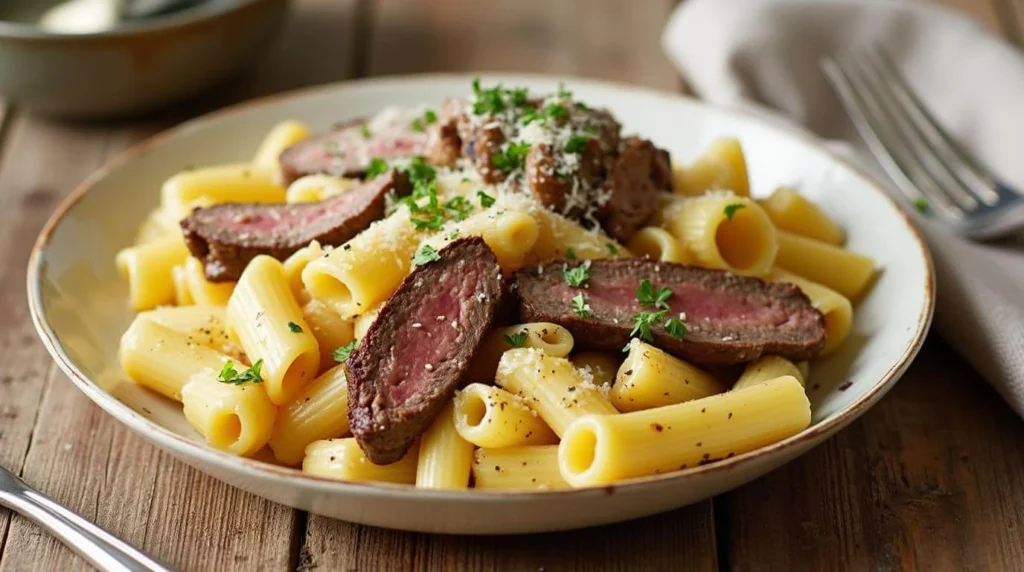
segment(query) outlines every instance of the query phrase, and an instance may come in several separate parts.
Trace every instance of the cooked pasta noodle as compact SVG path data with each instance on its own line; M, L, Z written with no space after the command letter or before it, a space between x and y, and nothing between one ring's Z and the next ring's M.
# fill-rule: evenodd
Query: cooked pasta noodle
M479 447L497 448L521 445L539 445L557 443L557 437L534 410L529 408L525 400L502 389L474 382L456 393L454 400L454 421L456 430L467 441Z
M191 340L186 336L145 317L137 317L122 337L119 351L120 365L127 375L137 383L174 400L181 401L183 388L191 377L207 370L220 371L228 357L206 346Z
M286 199L288 203L318 202L342 193L360 184L361 180L337 177L321 174L308 175L295 180L288 187L286 191Z
M725 194L717 194L689 199L677 217L667 221L670 231L690 250L701 266L726 269L742 275L762 276L768 272L775 260L778 243L774 226L761 208L751 199Z
M611 387L619 367L620 363L617 359L608 354L597 352L581 352L571 356L570 361L578 369L589 374L596 385Z
M285 190L274 182L272 173L254 168L247 163L200 168L182 172L173 176L164 183L161 192L162 208L176 221L190 214L194 207L223 203L277 203L285 201Z
M480 448L476 452L472 469L475 489L488 490L560 489L570 487L561 476L558 463L558 445L545 445L543 446L522 446L493 449Z
M308 301L309 295L302 282L302 273L306 266L312 261L324 256L325 253L319 242L314 240L308 245L300 249L284 260L282 264L285 276L293 295L299 303L304 303Z
M225 308L221 306L206 306L193 305L180 307L164 307L140 313L136 319L148 319L168 328L177 333L186 337L188 341L197 343L227 355L234 356L240 352L240 348L237 338L228 334L225 322Z
M852 304L849 299L832 289L779 268L774 268L768 277L768 280L792 283L801 289L808 297L815 308L821 312L824 317L826 334L826 344L818 356L825 356L835 351L847 338L852 328L853 316Z
M630 239L628 245L629 250L637 256L642 257L646 256L654 260L684 264L694 264L696 260L686 247L670 233L664 229L652 226L639 229Z
M199 305L226 305L235 287L235 282L211 282L206 279L203 264L197 258L189 257L184 264L184 279L187 286L192 303Z
M420 488L445 489L455 490L468 488L474 448L473 444L465 440L456 430L452 402L449 402L421 438L416 473L416 486Z
M438 251L449 243L458 238L469 236L480 236L495 255L503 271L509 273L522 267L527 254L537 242L539 227L534 217L524 212L493 207L484 211L471 215L463 220L450 225L443 231L427 239L424 243Z
M315 300L311 300L304 305L302 309L303 316L317 342L320 352L320 372L333 367L336 363L332 354L337 349L347 345L354 340L354 325L352 320L344 319L328 306Z
M852 301L856 301L863 293L874 277L876 267L871 259L848 250L826 243L783 231L778 231L778 254L775 263L783 269L834 290Z
M729 137L715 140L696 161L687 166L673 165L673 186L676 193L684 195L697 196L711 190L729 190L740 196L749 196L749 182L745 158L739 140Z
M840 247L844 241L844 235L842 229L823 212L820 207L801 195L794 189L787 187L780 187L774 191L772 195L759 202L777 228L799 235L829 243Z
M307 445L315 441L340 437L349 432L348 413L348 390L346 374L342 365L337 365L320 376L300 391L290 403L280 409L269 444L278 462L292 466L302 463Z
M387 482L401 484L415 484L418 454L415 448L406 453L402 459L395 463L387 465L377 465L368 460L359 447L354 438L344 438L316 441L310 444L306 449L302 469L304 473L329 478L357 482Z
M180 236L169 236L159 240L123 249L116 254L116 265L128 284L129 292L129 301L132 309L136 312L174 303L176 299L176 293L173 268L185 261L188 256L188 250Z
M310 136L309 128L301 122L290 120L286 120L275 125L262 140L252 161L253 167L273 173L275 177L279 176L280 164L279 158L283 151L292 145L306 139Z
M620 412L635 411L684 402L724 392L726 388L711 375L651 345L635 339L629 344L629 352L625 360L619 368L611 392L612 403Z
M489 333L474 356L468 377L473 380L489 382L493 380L498 363L504 352L515 347L538 348L555 357L565 357L572 351L574 341L570 331L556 324L547 322L534 322L498 328Z
M732 391L738 390L765 382L783 376L791 376L803 385L806 384L804 376L797 366L788 360L778 356L765 356L747 365L740 377L732 387Z
M222 383L216 379L218 373L210 368L191 377L182 390L183 413L186 419L214 447L242 456L252 455L268 442L278 410L267 396L262 384L248 383L237 385Z

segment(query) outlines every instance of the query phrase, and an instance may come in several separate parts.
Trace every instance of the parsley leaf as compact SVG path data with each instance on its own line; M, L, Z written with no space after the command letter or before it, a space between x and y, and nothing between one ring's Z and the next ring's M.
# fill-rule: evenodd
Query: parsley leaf
M586 302L582 293L578 293L573 299L573 310L575 314L583 318L590 317L590 306Z
M571 247L566 249L565 256L566 259L572 260L576 259L576 255L573 249Z
M688 330L684 322L677 318L672 318L665 322L665 327L669 335L678 339L684 338L687 334Z
M429 124L434 124L437 120L437 114L432 110L426 110L423 119L424 123Z
M418 118L412 120L410 124L411 129L416 132L423 132L425 129L424 124L422 119Z
M482 190L477 192L477 196L479 197L482 208L488 208L494 205L496 199L486 193Z
M535 121L542 120L543 116L540 111L533 107L527 107L523 109L521 114L520 121L523 126L529 125Z
M503 337L506 342L510 345L514 347L522 347L526 343L528 335L527 330L522 331L514 334L505 334Z
M303 331L302 327L297 324L293 322L288 322L287 326L292 333L302 333Z
M927 200L922 197L918 197L913 203L913 207L918 211L923 213L927 211L929 206Z
M514 106L519 106L526 101L526 89L515 89L505 90L501 84L492 88L482 89L480 82L480 78L475 78L472 83L473 96L472 101L473 114L478 115L490 115L499 114L507 108L506 101L506 95Z
M332 355L334 360L339 363L343 363L347 361L352 352L356 349L357 341L354 340L347 345L337 348Z
M733 203L724 207L724 213L728 220L732 222L735 212L741 209L746 208L746 205L739 203Z
M497 152L492 155L492 164L497 169L506 172L511 172L521 167L530 149L530 144L525 142L519 142L517 143L509 143L506 148Z
M590 265L587 261L573 268L567 266L563 268L563 278L568 285L578 288L583 286L589 279L590 275Z
M233 360L227 360L218 376L217 381L234 385L240 385L247 382L261 383L264 381L261 375L261 369L263 364L263 360L259 359L249 368L240 372L235 370Z
M416 187L422 186L426 184L434 182L436 178L436 170L426 162L422 156L417 155L412 158L408 166L405 170L405 174L409 177L411 183Z
M642 305L653 305L656 307L667 307L666 301L672 296L672 290L668 287L663 287L656 290L648 279L643 279L636 292L637 301Z
M614 256L618 254L618 249L613 243L609 242L608 241L605 245L607 249L612 256Z
M565 106L559 103L549 103L543 110L544 115L556 121L567 119L569 114Z
M558 88L557 97L561 99L568 99L572 97L572 91L568 90L565 85L564 82L560 82Z
M468 200L461 196L457 196L444 203L445 210L452 211L455 221L461 221L472 211L473 207L471 203Z
M566 152L576 154L581 153L586 150L588 144L589 138L582 135L573 135L567 140L565 148Z
M422 266L441 259L437 251L429 245L423 244L413 256L412 261L414 266Z
M635 325L630 333L630 337L638 337L642 340L648 342L653 342L653 336L650 329L652 325L656 325L663 320L667 312L665 309L657 312L640 312L631 317Z
M366 179L369 180L390 170L387 164L383 159L377 158L373 158L368 165L366 171Z
M370 139L371 137L371 132L367 125L362 125L360 128L360 133L362 137L366 139Z

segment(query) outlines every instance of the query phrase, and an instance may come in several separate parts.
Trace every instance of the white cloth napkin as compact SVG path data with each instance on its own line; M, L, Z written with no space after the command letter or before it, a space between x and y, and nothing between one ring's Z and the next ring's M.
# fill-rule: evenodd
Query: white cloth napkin
M712 102L734 105L753 103L773 108L825 138L845 143L866 165L877 169L839 104L820 72L820 57L860 46L883 45L945 126L1009 184L1024 190L1024 52L992 35L971 19L929 2L882 0L685 0L674 12L663 35L663 47L698 95ZM1011 239L983 245L960 239L912 212L929 244L938 274L936 325L943 337L987 379L1019 414L1024 417L1024 232Z

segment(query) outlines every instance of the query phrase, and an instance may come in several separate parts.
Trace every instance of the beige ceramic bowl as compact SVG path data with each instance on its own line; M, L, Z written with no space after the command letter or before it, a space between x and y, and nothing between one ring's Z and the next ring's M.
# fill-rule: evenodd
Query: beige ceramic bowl
M36 0L0 0L5 5L0 11L0 94L23 106L42 113L78 118L96 118L139 114L197 93L225 80L255 60L274 37L283 22L289 0L214 0L174 15L128 24L108 32L76 35L50 33L30 24L2 20L4 12L15 9L19 3L32 5Z
M930 256L909 221L875 183L828 152L816 140L749 115L721 109L678 96L600 82L565 78L566 84L584 101L609 108L621 119L626 131L645 134L683 160L692 159L718 136L738 136L745 150L754 194L762 197L781 184L796 185L846 228L849 248L871 256L882 270L870 292L857 304L851 337L838 352L813 363L809 386L813 417L811 427L788 439L723 461L666 474L634 479L613 486L544 492L429 491L406 486L332 481L251 459L240 458L209 447L184 419L180 406L129 381L117 361L118 340L131 321L125 284L119 278L113 260L117 250L130 244L146 213L158 203L160 182L185 166L244 160L252 156L263 135L277 122L291 117L323 130L336 122L366 116L388 105L440 104L447 96L466 94L472 76L434 75L342 83L270 98L193 120L134 147L89 178L57 211L42 232L31 258L27 282L32 315L43 341L59 365L85 394L127 427L178 458L226 482L282 504L341 519L383 527L440 533L485 534L541 532L621 521L683 506L736 487L788 462L829 438L871 407L892 387L921 346L935 305ZM553 92L562 78L491 74L484 82L528 86L536 92Z

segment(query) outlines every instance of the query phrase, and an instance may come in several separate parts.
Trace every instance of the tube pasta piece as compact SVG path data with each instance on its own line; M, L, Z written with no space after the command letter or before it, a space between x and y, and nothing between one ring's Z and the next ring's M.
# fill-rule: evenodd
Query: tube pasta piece
M623 412L643 410L699 399L724 392L726 387L708 373L666 353L658 348L635 339L629 344L629 352L625 360L619 368L611 392L611 399L616 408Z
M519 397L499 388L474 382L457 392L454 399L454 427L466 441L480 447L497 448L525 445L542 445L556 443L557 437L539 416Z
M416 487L424 488L456 490L468 488L474 448L473 444L465 440L455 428L453 404L450 400L421 438L416 473Z
M178 306L186 306L193 305L195 302L192 296L189 283L186 269L184 264L177 264L172 269L172 277L175 294L175 304Z
M799 287L810 300L813 306L824 315L826 335L826 343L818 357L823 357L835 351L847 338L852 328L853 314L852 304L850 300L834 290L823 285L778 268L774 268L767 278L772 281L785 282L791 283Z
M544 445L540 446L521 446L496 449L481 448L476 451L472 470L474 478L474 488L484 490L518 490L541 489L561 489L570 487L561 475L558 464L558 445Z
M870 283L875 273L874 263L870 258L830 244L783 231L778 231L778 255L775 263L783 269L809 280L834 290L852 301L858 300Z
M319 202L349 190L362 183L362 180L339 177L323 174L303 176L291 183L286 190L286 199L288 203Z
M674 405L618 415L590 415L577 419L566 430L558 450L559 464L563 478L574 487L602 485L625 479L679 470L741 454L795 435L809 426L811 418L810 404L802 386L790 375L742 389Z
M498 197L496 205L499 209L514 210L527 213L534 218L538 226L538 234L536 242L526 257L525 264L535 264L553 259L565 257L570 248L578 259L599 259L615 257L627 257L632 255L625 246L599 230L588 230L576 222L549 210L534 199L515 193L504 193Z
M416 230L410 218L408 209L400 208L397 212L385 219L376 222L367 229L340 247L334 249L325 256L310 262L302 272L302 280L307 290L312 297L330 306L342 316L357 316L378 305L392 295L411 268L411 259L422 237L422 233Z
M163 208L158 207L149 213L136 234L135 244L140 245L159 241L168 237L180 235L181 230L176 221L169 216Z
M743 389L755 385L783 376L791 376L804 386L807 384L803 374L796 365L782 357L776 356L765 356L747 365L740 377L732 387L732 391Z
M229 356L236 357L241 351L237 338L227 332L225 320L225 308L221 306L208 306L190 305L192 306L164 307L140 313L136 318L151 320L185 337L190 342L194 342Z
M196 431L203 435L208 443L214 447L242 456L250 456L262 448L269 441L277 413L277 409L267 396L262 384L249 382L238 385L217 382L218 371L208 369L191 377L182 390L182 399L184 416Z
M302 282L302 273L306 266L312 261L324 256L325 252L318 241L314 240L308 245L300 249L287 258L282 264L285 277L288 282L290 288L297 301L303 303L308 301L309 295Z
M648 226L637 231L630 239L628 245L629 250L637 256L642 257L646 256L654 260L684 264L695 264L696 260L693 254L678 240L670 233L664 229L652 226Z
M489 382L493 380L496 369L503 353L516 347L536 348L556 357L567 357L575 344L572 334L560 325L548 322L532 322L494 329L489 333L473 358L469 375L469 379Z
M814 203L801 195L794 189L787 187L780 187L768 198L759 202L777 228L782 230L838 246L844 244L844 234L840 226L833 221Z
M713 142L698 159L688 166L673 165L673 185L675 193L691 196L701 195L710 190L729 190L740 196L749 196L749 179L744 154L738 139L729 137L719 139Z
M370 327L376 319L382 306L377 306L377 307L368 312L365 313L358 316L354 319L354 339L359 340L363 338Z
M418 455L417 448L411 450L398 462L388 465L375 465L366 458L354 438L314 441L306 449L301 471L308 474L335 479L358 482L386 482L402 484L415 484Z
M261 255L252 260L241 276L227 307L226 317L229 330L236 333L250 361L264 360L262 371L268 396L276 405L286 405L308 383L316 376L320 365L320 356L318 343L288 287L280 262L268 256Z
M193 341L183 335L146 317L137 317L121 339L119 354L120 365L127 375L137 383L176 401L182 401L182 389L191 377L207 370L219 371L229 357Z
M115 261L120 273L128 281L129 299L132 310L137 312L175 303L176 294L173 270L175 266L184 263L189 254L180 234L176 236L169 236L160 240L123 249L117 253Z
M254 168L248 163L215 166L180 172L169 179L163 184L161 191L162 208L175 220L179 220L187 216L195 206L206 206L223 203L279 203L285 201L285 189L274 182L272 173Z
M763 210L751 199L724 194L699 197L688 200L678 217L667 221L671 233L687 246L701 266L726 269L741 275L764 276L775 261L778 245L775 228Z
M307 446L315 441L335 438L343 436L349 432L348 415L348 388L343 365L338 365L324 373L300 391L292 402L280 409L269 443L278 462L291 466L299 465L303 460Z
M303 123L293 120L286 120L275 125L267 134L262 141L253 159L252 164L254 168L271 173L275 180L280 180L280 155L289 147L308 138L311 134L309 128Z
M226 282L214 283L207 280L202 262L193 257L189 257L184 263L184 274L190 295L194 303L200 305L226 305L235 287L235 282Z
M614 381L620 362L615 358L608 354L599 352L580 352L570 357L571 363L578 369L589 373L595 385L602 386L611 387Z
M311 300L304 305L302 309L303 315L320 348L320 372L332 368L336 363L333 357L333 352L339 348L347 345L354 340L354 325L352 320L344 319L329 307L315 300Z
M523 212L493 207L449 225L441 232L427 239L423 243L438 251L454 240L468 236L480 236L494 253L503 271L507 274L522 267L526 256L537 241L539 228L535 218Z
M597 386L586 382L577 370L567 359L550 356L541 350L529 348L511 349L504 353L497 368L496 383L506 390L525 399L530 407L537 412L555 434L561 436L570 423L580 417L591 414L604 415L617 414L616 410Z

